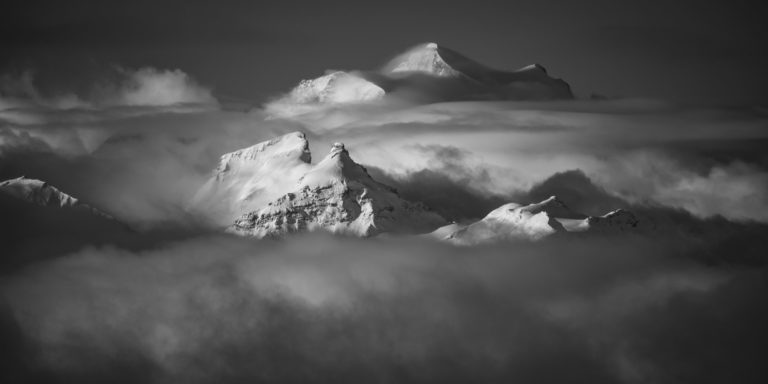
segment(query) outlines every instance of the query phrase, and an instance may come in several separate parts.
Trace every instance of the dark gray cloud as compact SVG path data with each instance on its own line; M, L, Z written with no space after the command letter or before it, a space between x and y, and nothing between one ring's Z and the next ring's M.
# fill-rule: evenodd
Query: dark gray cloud
M128 380L204 382L264 381L269 382L374 380L388 382L463 382L467 380L559 382L566 380L595 382L688 381L713 382L733 378L756 383L765 377L759 361L749 357L764 352L766 308L761 272L708 268L685 257L688 246L647 238L569 240L465 249L421 241L340 239L321 236L297 237L288 242L263 242L216 236L194 239L139 253L112 248L92 248L28 270L5 281L1 289L16 323L5 324L7 336L20 338L30 351L25 360L29 371L18 374L60 380ZM727 355L708 355L701 347L733 350Z

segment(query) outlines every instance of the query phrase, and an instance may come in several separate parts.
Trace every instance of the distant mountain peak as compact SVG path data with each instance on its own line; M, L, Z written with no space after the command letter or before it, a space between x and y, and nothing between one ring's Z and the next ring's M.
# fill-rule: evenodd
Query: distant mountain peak
M29 178L22 176L20 177L0 182L0 191L5 194L25 201L40 206L74 207L82 204L77 199L65 193L41 180Z
M445 60L441 55L441 47L434 43L427 43L418 45L392 60L388 66L389 73L402 73L417 72L439 77L456 77L463 76L461 72L455 69L449 64Z
M340 142L335 142L337 143L334 143L331 149L331 155L339 155L343 153L348 153L345 148L344 144Z
M74 209L80 211L88 212L100 217L113 220L112 216L81 202L76 198L64 192L44 181L37 179L23 176L0 182L0 194L19 200L34 206L50 208L55 208Z
M509 240L539 240L557 233L584 232L603 233L628 231L638 226L638 221L632 213L626 210L618 209L601 216L587 216L569 209L566 204L553 195L546 199L537 203L522 205L515 203L508 203L492 211L481 220L465 226L453 224L438 229L428 236L460 245L469 245Z
M238 234L257 237L278 236L292 232L320 230L362 236L369 236L384 232L428 232L445 223L444 219L419 204L403 200L394 189L373 179L365 168L353 160L344 144L340 142L334 143L325 157L315 164L310 163L309 144L305 134L294 132L222 156L222 160L211 178L201 188L190 207L212 218L213 224L222 225L234 223L228 230Z
M388 94L402 92L428 102L467 100L526 100L571 99L573 95L569 86L565 81L549 76L546 69L538 63L515 70L499 70L491 68L445 46L432 42L418 44L392 59L378 71L331 71L317 78L303 80L284 96L266 104L265 108L272 117L296 117L342 105L368 103L384 98Z

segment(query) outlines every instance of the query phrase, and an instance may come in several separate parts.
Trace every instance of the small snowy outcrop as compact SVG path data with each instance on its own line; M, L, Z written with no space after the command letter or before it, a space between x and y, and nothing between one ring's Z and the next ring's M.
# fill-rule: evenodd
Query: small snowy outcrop
M112 219L110 216L86 204L81 202L76 198L41 180L29 178L23 176L16 178L0 182L0 194L6 196L19 200L34 206L56 208L74 209L91 213L104 218Z
M422 233L427 232L445 223L444 219L421 205L403 200L394 189L374 180L364 167L354 162L342 143L336 143L327 156L301 177L294 190L272 201L263 208L241 215L229 229L233 233L261 238L281 236L292 232L319 231L365 237L385 232L402 233Z
M82 205L77 199L63 192L43 181L36 179L21 177L0 182L0 193L17 198L38 206L53 207L74 207Z
M588 216L572 211L560 200L553 196L541 202L528 205L521 205L514 203L506 204L494 210L481 220L466 226L454 224L440 228L427 236L459 245L472 245L502 241L517 240L527 240L536 241L558 233L587 232L607 233L627 231L637 227L638 221L632 213L624 210L616 210L605 215L596 217Z
M289 100L296 103L338 103L361 102L379 99L384 95L384 90L371 82L360 77L346 72L338 71L310 80L302 80L297 87L290 92L288 96Z

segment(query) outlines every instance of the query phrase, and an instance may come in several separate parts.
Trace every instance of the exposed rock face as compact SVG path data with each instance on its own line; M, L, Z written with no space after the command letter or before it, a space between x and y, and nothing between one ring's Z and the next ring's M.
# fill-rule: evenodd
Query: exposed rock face
M353 161L342 143L336 143L328 155L301 178L296 189L271 202L262 209L246 213L236 220L230 231L235 233L257 237L278 236L293 232L322 230L334 233L362 236L370 236L384 232L405 233L427 232L444 223L444 219L428 210L420 204L408 202L400 198L395 190L374 180L363 167Z
M514 203L505 204L491 212L481 220L466 226L454 224L440 228L428 236L460 245L470 245L509 240L529 240L536 241L560 233L586 232L593 233L605 233L629 231L637 227L638 221L631 212L623 210L617 210L602 216L588 216L572 211L560 200L553 196L541 202L524 206Z

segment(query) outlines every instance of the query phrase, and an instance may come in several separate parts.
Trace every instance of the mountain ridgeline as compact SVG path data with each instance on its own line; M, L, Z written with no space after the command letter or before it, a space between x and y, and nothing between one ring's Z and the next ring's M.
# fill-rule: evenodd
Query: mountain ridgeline
M638 225L635 217L628 211L616 210L602 216L588 216L572 211L555 196L531 205L506 204L493 211L480 221L466 225L451 224L421 202L407 201L393 188L375 180L362 165L356 163L343 143L335 143L328 154L313 165L308 140L303 132L293 132L222 156L219 165L197 194L190 208L209 218L213 224L231 233L259 238L284 236L292 233L318 231L355 236L368 237L383 233L404 234L424 234L428 237L458 245L468 245L509 240L539 240L558 233L602 233L631 231Z
M448 101L477 100L539 100L572 99L573 95L569 84L560 79L551 77L542 65L534 64L515 70L507 71L490 68L455 51L435 43L426 43L414 47L391 60L379 70L369 71L330 71L319 78L303 80L286 95L268 104L266 108L276 116L288 116L301 113L314 106L367 103L393 96L425 103Z

